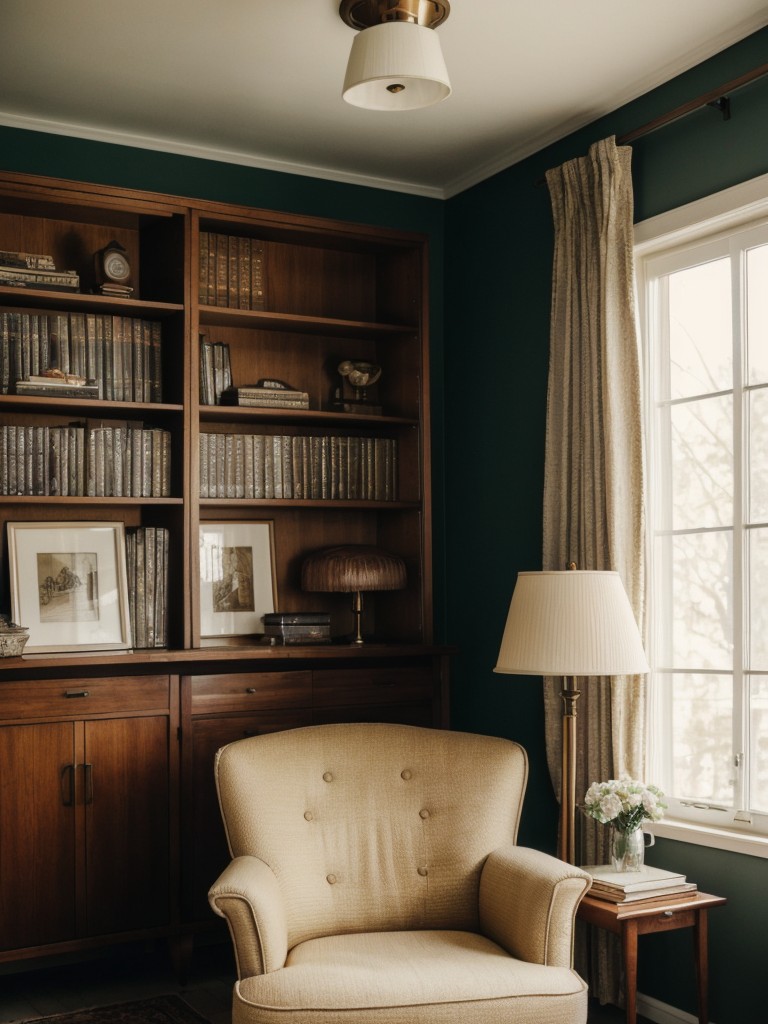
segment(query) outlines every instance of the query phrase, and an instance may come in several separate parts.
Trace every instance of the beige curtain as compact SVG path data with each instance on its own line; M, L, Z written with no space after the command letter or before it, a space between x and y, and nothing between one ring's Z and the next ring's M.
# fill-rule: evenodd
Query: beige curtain
M571 560L581 569L619 571L642 632L644 627L643 441L639 359L633 300L633 199L629 150L609 138L593 145L587 155L547 172L555 229L545 471L543 569L564 569ZM589 784L628 773L642 779L644 768L644 677L579 680L576 797L579 804ZM620 982L614 946L601 932L577 951L577 966L601 1002L619 1002ZM550 773L559 796L561 783L562 679L545 679L546 740ZM577 863L606 863L608 829L578 814L577 831Z

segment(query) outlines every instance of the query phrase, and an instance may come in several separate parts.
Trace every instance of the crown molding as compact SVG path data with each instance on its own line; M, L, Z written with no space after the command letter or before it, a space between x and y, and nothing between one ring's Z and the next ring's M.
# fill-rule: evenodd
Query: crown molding
M281 173L301 176L437 199L445 199L444 189L439 187L342 171L337 169L279 160L259 154L244 153L175 140L141 135L113 130L17 115L0 110L0 126L77 138L114 145L150 150L217 162L228 163Z

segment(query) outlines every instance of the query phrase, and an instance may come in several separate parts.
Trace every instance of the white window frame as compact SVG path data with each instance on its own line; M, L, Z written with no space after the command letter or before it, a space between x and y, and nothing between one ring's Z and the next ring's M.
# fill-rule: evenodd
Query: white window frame
M736 230L768 229L768 174L753 180L637 224L635 228L635 254L640 336L645 338L653 309L649 265L654 260L658 267L662 254L672 254L682 246L689 249L698 242L705 253L709 247L713 252L725 234ZM733 820L731 813L723 823L724 813L704 808L685 808L672 802L665 820L649 826L649 830L659 836L768 858L768 838L762 821L752 825ZM649 689L649 722L655 707L661 707L663 696L652 680ZM643 345L646 380L651 370L648 360L648 346ZM653 638L649 637L649 652L653 663ZM650 759L648 777L653 778L654 764ZM659 756L657 751L649 750L650 757Z

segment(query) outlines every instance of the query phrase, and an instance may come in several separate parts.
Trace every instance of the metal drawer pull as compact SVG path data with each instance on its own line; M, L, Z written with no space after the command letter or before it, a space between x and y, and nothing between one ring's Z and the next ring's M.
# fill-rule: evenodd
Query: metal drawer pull
M70 698L85 698L91 695L88 690L66 690L65 693L65 697Z
M663 916L666 917L672 917L674 916L674 912L672 910L668 910L663 912Z
M245 692L249 694L254 694L257 692L257 688L253 687L248 687Z

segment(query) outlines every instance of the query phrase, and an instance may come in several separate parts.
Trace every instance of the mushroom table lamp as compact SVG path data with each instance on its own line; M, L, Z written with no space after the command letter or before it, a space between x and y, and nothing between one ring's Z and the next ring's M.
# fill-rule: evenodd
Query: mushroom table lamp
M373 546L361 545L345 545L320 550L308 556L302 564L302 589L306 591L325 592L345 592L353 594L354 631L353 644L360 645L364 643L361 626L364 591L379 591L403 589L406 584L405 564L402 558Z

